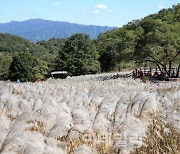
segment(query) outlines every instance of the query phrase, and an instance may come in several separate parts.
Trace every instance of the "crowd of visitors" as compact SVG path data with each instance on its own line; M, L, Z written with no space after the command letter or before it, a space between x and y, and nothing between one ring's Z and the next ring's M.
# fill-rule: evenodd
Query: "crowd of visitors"
M157 72L159 71L155 71L153 74L151 71L145 72L144 70L144 72L141 70L137 70L137 69L133 71L133 78L136 79L138 78L144 81L151 80L156 80L165 81L169 81L169 78L167 74L162 71L159 73Z

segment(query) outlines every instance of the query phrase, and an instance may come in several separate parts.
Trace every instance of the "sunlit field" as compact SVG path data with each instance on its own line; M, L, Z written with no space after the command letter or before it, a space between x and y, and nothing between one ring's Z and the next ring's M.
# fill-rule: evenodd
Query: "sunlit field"
M134 153L140 153L144 154L151 153L180 153L180 82L150 83L144 83L139 80L126 79L102 80L104 75L90 75L56 80L52 79L43 82L25 83L0 82L0 153L5 154L72 154L105 154L118 153L123 154Z

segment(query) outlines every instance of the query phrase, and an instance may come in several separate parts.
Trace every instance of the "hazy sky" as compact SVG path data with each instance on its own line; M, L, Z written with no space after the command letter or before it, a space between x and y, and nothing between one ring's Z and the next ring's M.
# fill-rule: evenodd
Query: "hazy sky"
M8 22L13 20L20 21L30 19L39 18L58 21L65 21L73 23L77 23L89 25L95 25L116 26L121 26L127 23L132 20L142 18L150 14L157 13L160 9L164 8L168 8L175 4L180 3L180 0L0 0L0 23Z

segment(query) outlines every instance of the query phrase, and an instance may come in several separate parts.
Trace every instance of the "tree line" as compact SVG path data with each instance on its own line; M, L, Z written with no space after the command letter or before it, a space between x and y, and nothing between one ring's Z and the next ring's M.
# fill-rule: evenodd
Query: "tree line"
M158 67L159 69L163 69L167 75L170 75L171 66L177 66L178 70L177 74L179 74L180 64L180 3L171 8L162 10L156 14L149 15L143 19L132 21L120 28L118 28L108 32L100 34L96 40L92 40L88 35L78 34L73 35L69 38L63 39L51 39L47 41L41 41L34 43L20 37L7 34L0 34L0 79L2 80L9 79L13 81L19 79L22 81L34 81L37 79L45 79L49 77L50 72L55 70L64 71L68 71L72 75L80 75L92 73L107 72L120 70L124 68L135 67L143 65L149 65Z

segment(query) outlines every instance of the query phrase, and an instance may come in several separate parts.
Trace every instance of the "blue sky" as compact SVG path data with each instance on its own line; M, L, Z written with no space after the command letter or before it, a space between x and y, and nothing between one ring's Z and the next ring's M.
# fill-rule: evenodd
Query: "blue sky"
M65 21L73 23L77 23L81 24L92 25L115 26L119 27L135 19L139 19L144 17L150 14L157 13L160 9L165 8L169 8L175 4L180 3L180 0L0 0L0 23L4 23L9 22L13 20L20 21L38 18L51 20L58 21Z

